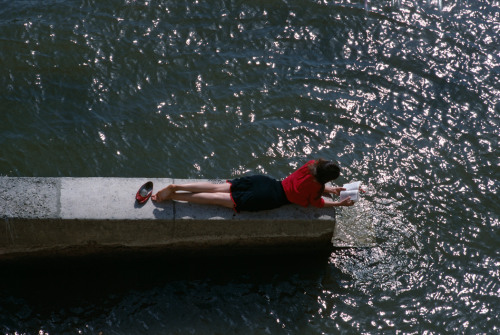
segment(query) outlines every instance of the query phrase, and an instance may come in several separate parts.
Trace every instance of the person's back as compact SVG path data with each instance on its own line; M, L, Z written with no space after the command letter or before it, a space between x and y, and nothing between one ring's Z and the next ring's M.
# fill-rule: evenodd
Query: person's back
M282 186L289 201L296 204L306 207L310 205L317 207L324 207L324 201L321 197L321 195L324 185L318 182L311 173L310 169L310 165L315 164L317 161L311 160L290 175L282 181Z

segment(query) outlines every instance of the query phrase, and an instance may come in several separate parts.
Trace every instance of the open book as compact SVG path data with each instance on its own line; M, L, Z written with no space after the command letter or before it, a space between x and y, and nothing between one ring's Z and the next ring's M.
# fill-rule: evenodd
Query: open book
M343 185L343 186L346 190L340 192L340 197L339 201L342 201L348 197L350 197L350 201L351 200L355 202L359 200L359 190L361 183L362 182L354 182L347 184Z

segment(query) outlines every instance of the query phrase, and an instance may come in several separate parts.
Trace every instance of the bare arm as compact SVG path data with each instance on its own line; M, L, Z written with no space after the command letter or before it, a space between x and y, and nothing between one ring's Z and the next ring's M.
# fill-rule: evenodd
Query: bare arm
M337 201L339 202L325 200L324 207L331 207L348 206L352 206L354 205L354 201L350 200L350 197L348 197L342 201ZM326 186L325 184L324 194L334 194L338 196L340 196L340 192L346 190L346 189L342 187ZM360 186L359 190L360 192L365 193L365 192Z
M339 196L341 191L347 190L346 189L342 187L338 187L326 186L325 187L324 193L329 194L327 193L332 193L337 195ZM366 191L360 187L359 190L362 193L366 193Z
M331 193L336 195L339 196L341 191L345 190L345 188L341 187L337 187L327 186L325 185L324 193L328 194Z
M354 205L354 201L350 200L350 197L348 197L342 201L338 202L330 201L325 200L324 205L325 208L333 207L346 206L352 206Z

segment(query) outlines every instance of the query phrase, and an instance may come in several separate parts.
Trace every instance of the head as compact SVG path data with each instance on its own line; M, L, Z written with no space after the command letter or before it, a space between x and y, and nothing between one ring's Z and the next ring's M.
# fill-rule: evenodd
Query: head
M310 165L309 168L311 173L319 183L324 184L330 181L334 180L338 178L340 174L340 168L338 164L334 162L325 160L320 158L315 163Z

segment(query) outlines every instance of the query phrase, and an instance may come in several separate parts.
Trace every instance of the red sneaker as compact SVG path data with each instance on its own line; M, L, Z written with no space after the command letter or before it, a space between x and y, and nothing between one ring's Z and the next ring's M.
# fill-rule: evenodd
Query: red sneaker
M144 203L151 197L153 190L153 183L150 181L148 181L148 182L141 186L136 195L136 200L139 204L143 204Z

